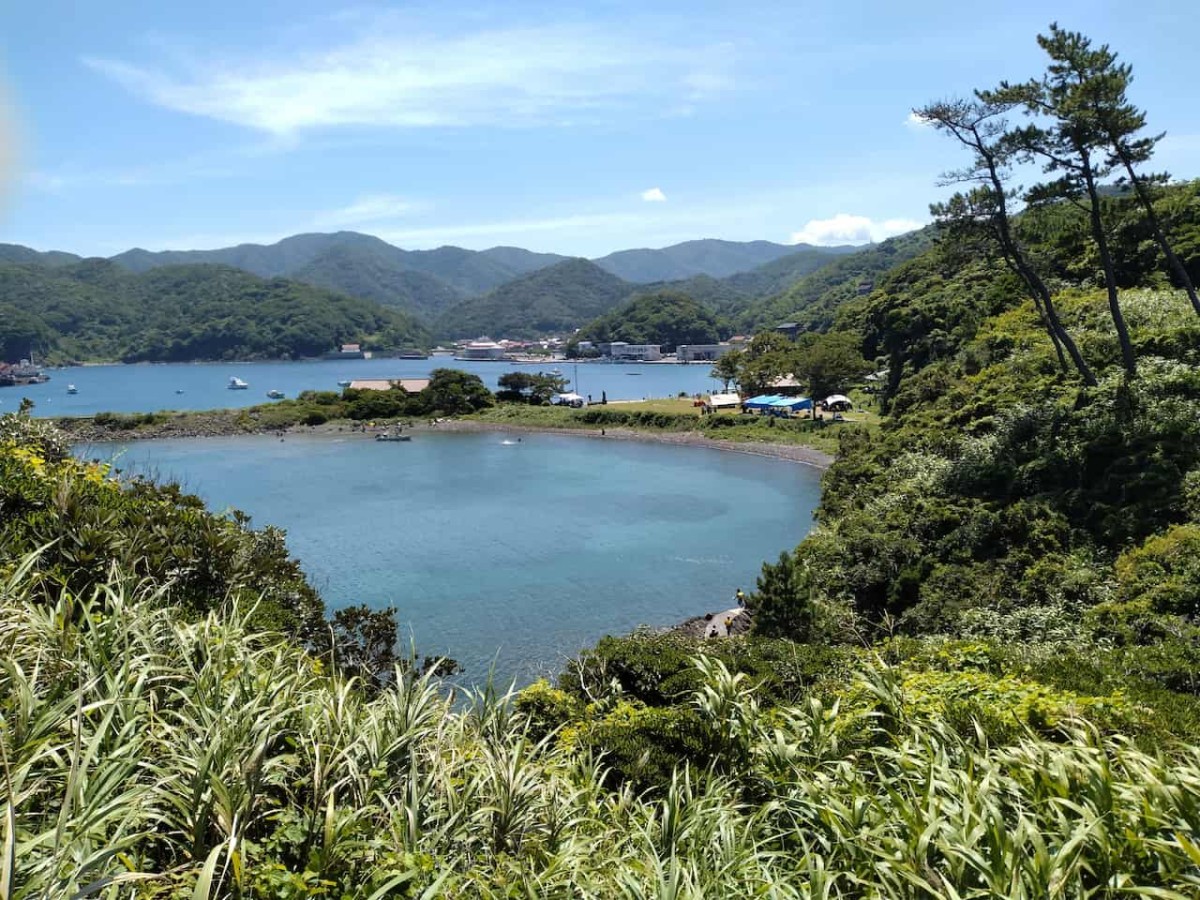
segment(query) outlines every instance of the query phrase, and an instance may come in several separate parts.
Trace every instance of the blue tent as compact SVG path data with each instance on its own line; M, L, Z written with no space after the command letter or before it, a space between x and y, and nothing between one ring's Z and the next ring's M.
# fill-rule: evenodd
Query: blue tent
M813 404L811 399L806 397L785 397L777 400L771 404L771 408L775 410L791 412L795 412L812 409Z
M784 399L778 395L760 395L742 402L743 409L760 410L766 410L771 409L773 404L778 401Z

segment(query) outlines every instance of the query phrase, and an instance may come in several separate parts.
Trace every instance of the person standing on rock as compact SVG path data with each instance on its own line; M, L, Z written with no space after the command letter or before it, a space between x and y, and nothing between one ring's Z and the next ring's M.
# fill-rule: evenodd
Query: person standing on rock
M733 619L728 615L724 620L724 624L726 636L730 636L731 632L731 627Z
M746 596L742 589L738 588L735 594L735 599L739 608L745 609L747 604L746 600Z

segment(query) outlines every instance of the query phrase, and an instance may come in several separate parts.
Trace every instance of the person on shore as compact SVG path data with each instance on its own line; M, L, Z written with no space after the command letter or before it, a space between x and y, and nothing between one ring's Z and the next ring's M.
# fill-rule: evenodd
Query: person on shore
M731 635L732 617L727 616L724 620L725 633L727 637Z
M735 594L735 599L739 608L746 609L746 596L742 589L738 588Z

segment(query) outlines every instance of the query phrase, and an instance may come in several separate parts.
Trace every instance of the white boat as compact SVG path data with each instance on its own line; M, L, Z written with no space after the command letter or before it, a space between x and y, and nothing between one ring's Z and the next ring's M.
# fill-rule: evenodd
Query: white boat
M352 384L351 380L347 379L339 380L337 383L338 386L343 388L348 387Z
M267 392L266 396L271 399L284 399L285 396L283 392L276 389L272 389Z
M77 394L79 389L73 384L68 384L66 393L71 394Z
M229 390L244 390L249 388L249 383L236 377L231 377L227 386Z

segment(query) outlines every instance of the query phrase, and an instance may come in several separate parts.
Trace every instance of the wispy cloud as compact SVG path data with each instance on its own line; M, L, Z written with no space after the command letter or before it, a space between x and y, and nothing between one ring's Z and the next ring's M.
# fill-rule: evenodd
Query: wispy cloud
M664 202L668 199L660 187L654 187L641 192L641 200L648 202Z
M706 57L706 47L652 41L634 32L596 25L556 25L486 29L452 35L420 33L381 13L379 19L356 35L321 49L270 58L198 59L154 65L96 56L85 57L83 63L145 100L165 108L282 135L319 127L352 126L415 128L438 126L565 124L642 104L653 109L670 109L685 100L691 104L732 88L729 47L715 47L716 67L698 71L694 60Z
M821 246L875 242L919 228L923 225L916 220L900 218L877 221L865 216L839 213L830 218L810 220L803 229L792 234L790 242L794 244L803 243Z
M344 207L319 213L313 217L311 227L318 228L344 228L382 222L392 220L416 213L426 211L430 208L429 204L389 194L374 194L361 197Z
M908 127L916 129L929 127L933 124L931 120L918 114L916 111L910 111L903 123Z

